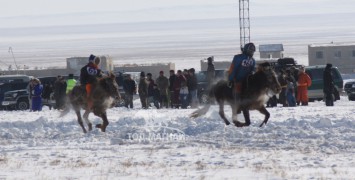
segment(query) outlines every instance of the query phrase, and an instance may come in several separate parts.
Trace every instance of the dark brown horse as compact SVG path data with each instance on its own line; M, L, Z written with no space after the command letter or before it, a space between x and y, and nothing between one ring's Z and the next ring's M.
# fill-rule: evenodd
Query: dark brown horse
M87 132L84 126L80 111L81 109L85 110L83 117L86 122L88 126L89 131L93 130L92 129L92 125L88 118L91 111L97 116L102 118L104 124L97 124L95 128L100 128L102 132L105 132L107 127L109 123L107 118L106 111L108 108L113 107L120 98L119 90L118 85L115 79L115 75L111 73L109 76L100 79L95 83L93 84L92 89L91 95L87 98L85 87L81 86L75 86L72 91L68 93L68 101L71 105L71 106L77 114L78 122L82 128L83 132L85 133ZM88 104L87 102L89 97L92 101L94 106L90 109L88 108ZM62 112L61 116L67 114L70 110L70 106L66 106L68 107Z
M244 83L243 81L243 87L240 100L236 101L233 95L233 87L229 87L227 81L221 80L211 87L209 95L211 99L215 99L219 106L219 113L221 117L228 126L230 123L224 113L224 101L231 105L232 111L232 117L238 113L242 111L245 119L245 123L240 122L236 119L233 120L233 122L237 127L248 126L250 125L250 119L249 110L257 110L261 113L265 115L265 120L261 123L260 127L267 123L270 116L270 114L265 107L265 104L270 97L281 92L281 87L277 79L275 72L269 67L260 67L256 73L248 77ZM198 109L189 116L194 118L206 113L211 105L207 104L202 109Z

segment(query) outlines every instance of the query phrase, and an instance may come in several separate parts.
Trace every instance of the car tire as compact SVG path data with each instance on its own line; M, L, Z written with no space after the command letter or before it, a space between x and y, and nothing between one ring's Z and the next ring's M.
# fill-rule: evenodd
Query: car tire
M25 100L20 100L17 102L16 109L19 110L25 110L29 109L29 102Z

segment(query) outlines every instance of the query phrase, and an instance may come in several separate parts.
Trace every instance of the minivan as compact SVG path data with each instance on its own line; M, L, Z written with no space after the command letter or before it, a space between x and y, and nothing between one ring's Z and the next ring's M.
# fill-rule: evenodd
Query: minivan
M309 66L305 67L306 71L306 72L310 77L312 81L312 83L310 87L308 87L308 93L309 99L310 101L319 100L323 100L324 96L323 89L324 86L323 81L323 76L324 70L326 66L324 65L318 65L316 66ZM337 67L332 67L331 71L332 71L333 78L335 87L337 88L338 92L342 92L343 84L343 80L341 75Z

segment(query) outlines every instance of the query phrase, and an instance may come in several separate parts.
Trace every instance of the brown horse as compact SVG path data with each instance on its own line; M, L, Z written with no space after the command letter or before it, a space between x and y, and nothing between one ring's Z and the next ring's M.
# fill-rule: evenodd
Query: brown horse
M256 73L248 77L243 83L243 87L240 100L236 101L233 95L233 87L229 86L227 81L221 80L211 87L209 95L210 99L215 99L219 106L219 113L221 117L228 126L230 123L225 116L224 111L224 101L231 105L232 111L232 117L241 111L242 111L245 119L245 123L241 123L236 118L233 122L237 127L248 126L250 125L250 119L249 110L257 110L261 113L265 115L265 120L261 123L260 127L267 123L270 116L270 113L265 109L265 104L269 98L276 94L280 93L281 87L277 79L275 72L269 67L260 67ZM198 109L189 116L194 118L206 113L211 105L207 104L202 109Z
M88 126L89 131L93 130L92 129L92 125L88 118L91 111L97 116L102 118L104 124L97 124L95 128L100 128L102 132L105 132L107 127L109 123L107 118L106 111L109 108L114 106L115 104L121 97L120 97L118 85L115 79L115 75L111 73L109 76L100 79L95 83L93 84L92 89L91 95L87 98L85 87L81 86L75 86L72 91L68 92L68 102L77 114L78 122L82 128L83 132L85 133L87 132L84 126L80 111L81 109L85 110L83 117L86 122ZM70 106L66 106L68 107L61 113L61 117L66 114L70 111ZM88 107L88 98L92 99L93 106L90 110Z

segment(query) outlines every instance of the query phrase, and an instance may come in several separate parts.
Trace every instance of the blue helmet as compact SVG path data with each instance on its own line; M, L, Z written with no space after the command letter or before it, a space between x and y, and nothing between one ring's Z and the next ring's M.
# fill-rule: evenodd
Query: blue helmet
M254 53L256 50L256 48L254 44L252 43L249 43L245 44L245 45L243 49L243 54L247 54L245 55L252 57Z
M94 62L96 56L92 54L91 54L89 58L89 62Z

